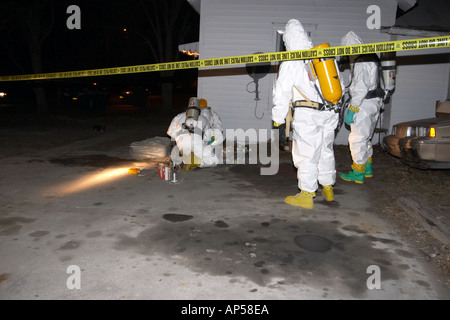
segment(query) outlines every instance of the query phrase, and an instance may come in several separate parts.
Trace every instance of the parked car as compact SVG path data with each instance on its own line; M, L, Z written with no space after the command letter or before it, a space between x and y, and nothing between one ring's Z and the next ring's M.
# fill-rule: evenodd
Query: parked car
M12 83L0 83L0 107L12 107L14 106L22 109L24 105L29 105L35 102L35 96L28 83L14 82Z
M437 112L437 117L399 123L392 127L391 135L383 137L383 144L384 150L393 156L400 158L402 162L413 167L423 169L450 169L450 113L443 112Z
M69 85L63 89L63 96L64 102L81 109L89 113L95 114L98 113L102 113L106 107L108 100L108 93L105 89L100 87L95 83L74 83Z

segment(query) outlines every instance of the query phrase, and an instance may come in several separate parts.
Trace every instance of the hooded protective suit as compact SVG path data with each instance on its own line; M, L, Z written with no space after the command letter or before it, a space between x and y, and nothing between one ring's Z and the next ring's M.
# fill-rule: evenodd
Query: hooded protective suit
M297 169L298 185L300 190L313 194L318 188L318 182L324 186L332 186L336 180L335 160L333 148L335 133L339 118L339 114L332 110L321 111L304 107L296 107L292 124L293 136L292 156L294 165ZM272 120L278 124L283 124L289 109L291 101L305 100L298 90L309 99L314 102L322 102L320 97L309 77L305 66L310 60L285 61L280 65L278 78L273 91L273 98L274 106L272 110ZM311 40L299 20L292 19L287 24L283 33L283 39L287 50L304 50L313 48Z
M171 159L174 165L179 165L183 163L192 165L191 152L193 152L195 157L195 164L201 167L211 167L217 165L220 161L215 152L215 146L223 144L223 126L218 114L209 107L202 107L198 120L187 124L194 129L192 133L183 127L186 122L186 112L183 112L174 117L168 129L167 133L176 144L171 152Z
M348 139L352 158L355 164L362 165L366 164L373 154L373 150L371 141L378 117L383 103L383 99L378 97L367 99L366 96L369 91L376 89L379 81L378 68L377 63L370 61L366 62L362 59L358 62L358 56L350 56L350 60L351 70L349 92L351 98L349 112L346 117L346 123L350 125L351 131ZM341 40L341 46L358 45L364 43L353 31L349 31Z

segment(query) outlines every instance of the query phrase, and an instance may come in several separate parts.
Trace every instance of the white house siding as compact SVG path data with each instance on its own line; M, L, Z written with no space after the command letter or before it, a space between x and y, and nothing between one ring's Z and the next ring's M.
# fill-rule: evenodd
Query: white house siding
M397 52L398 73L396 79L396 89L392 97L390 120L388 124L384 123L383 126L390 129L396 123L425 118L435 117L436 100L445 101L448 95L450 64L450 48L441 48L439 49L429 49L401 52ZM422 38L422 36L393 36L393 40L404 40Z
M390 36L377 30L369 30L366 23L370 15L366 12L369 5L378 5L381 9L381 26L392 26L395 22L396 6L398 2L391 0L349 0L345 1L327 0L319 1L277 0L201 0L200 13L200 34L199 45L200 59L245 55L257 52L276 52L276 28L282 29L289 19L296 18L312 31L311 37L315 45L327 42L332 46L340 45L340 39L350 30L355 31L366 43L388 41ZM236 129L271 129L272 88L276 78L276 70L259 80L259 100L256 108L255 94L247 92L246 86L253 80L245 71L245 65L225 67L221 69L202 68L199 73L198 96L207 99L210 105L219 113L225 128ZM347 144L348 131L344 127L337 137L336 144ZM254 85L249 85L248 91L254 90Z

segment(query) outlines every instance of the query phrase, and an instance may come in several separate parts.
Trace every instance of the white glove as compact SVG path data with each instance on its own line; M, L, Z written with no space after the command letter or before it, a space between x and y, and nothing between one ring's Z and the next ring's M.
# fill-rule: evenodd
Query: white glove
M211 145L214 146L222 144L224 140L223 135L223 133L218 129L213 129L211 134L214 138L213 144L212 142Z
M203 142L209 143L211 139L212 135L212 130L209 128L205 130L203 134Z

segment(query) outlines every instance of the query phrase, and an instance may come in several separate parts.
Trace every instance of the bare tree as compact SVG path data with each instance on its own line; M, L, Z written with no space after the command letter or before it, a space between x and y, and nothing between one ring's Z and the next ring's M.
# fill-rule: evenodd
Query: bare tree
M32 73L42 73L43 69L42 50L44 41L47 39L54 25L54 4L52 0L45 0L37 1L31 1L31 5L26 7L22 14L25 22L26 34L28 37L28 41L31 59ZM39 113L43 113L47 112L49 108L46 93L44 87L37 86L33 88L33 90L36 97L37 105L37 109Z
M146 42L156 62L168 62L177 61L179 57L178 44L183 43L190 32L199 32L193 29L198 27L196 22L198 18L194 9L184 0L137 0L145 16L148 28L142 28L136 31ZM174 71L166 71L161 74L161 84L163 99L163 112L168 113L172 110L173 80Z
M1 9L5 17L6 24L2 25L5 37L2 37L2 44L7 50L12 60L16 65L19 70L23 73L30 68L32 73L43 73L43 59L42 55L44 42L51 33L54 23L54 4L53 0L34 0L32 1L12 1L7 3L3 3ZM37 108L37 112L44 113L49 110L46 93L44 87L36 85L32 87L36 98ZM26 62L22 59L18 59L20 46L16 46L13 42L25 43L29 52L29 56L30 60Z
M136 0L132 2L115 1L98 3L93 1L83 5L82 30L69 32L65 27L66 11L61 10L68 3L51 0L9 0L0 2L0 46L4 53L9 53L9 59L19 74L48 72L55 68L64 69L74 66L94 68L126 63L134 64L140 61L149 61L141 63L160 63L179 60L178 44L188 42L186 36L198 38L198 14L186 0ZM163 111L169 113L172 109L173 82L174 70L160 73L160 79L163 97ZM32 84L39 112L46 112L49 108L43 82L33 81ZM125 33L121 32L121 25L127 27L130 37L125 37ZM62 28L53 28L61 24Z

